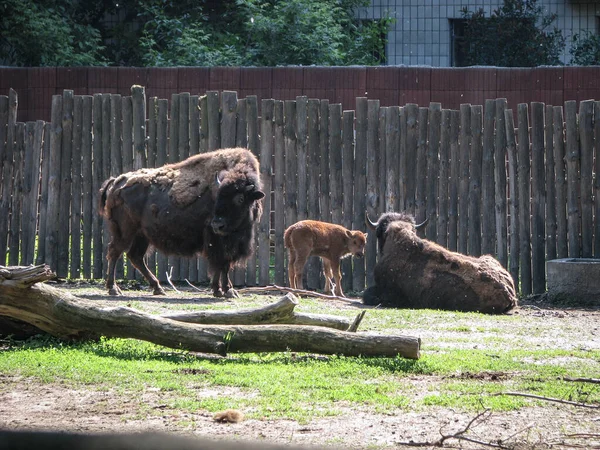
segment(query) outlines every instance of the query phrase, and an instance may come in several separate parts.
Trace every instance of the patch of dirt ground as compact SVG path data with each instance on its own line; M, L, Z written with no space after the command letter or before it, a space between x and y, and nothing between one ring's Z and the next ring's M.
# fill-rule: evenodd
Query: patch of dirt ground
M185 413L169 408L168 393L155 389L148 389L141 395L90 390L78 391L61 384L44 384L35 380L12 376L0 375L0 430L48 430L86 433L143 432L162 432L188 436L201 436L215 439L246 440L307 446L322 446L355 449L433 448L432 443L470 428L463 436L470 439L446 439L443 447L472 449L487 448L539 449L558 448L600 448L600 410L549 402L541 406L523 408L517 411L478 415L441 407L429 407L421 411L406 411L398 409L381 414L360 406L337 405L340 415L316 419L307 424L300 424L291 420L248 419L238 423L216 423L209 412ZM568 321L576 347L583 345L596 349L600 347L600 310L552 309L542 302L529 302L513 312L520 315ZM419 385L426 391L430 378L413 376L408 381ZM577 331L586 330L583 336L576 336ZM354 307L341 303L339 308Z

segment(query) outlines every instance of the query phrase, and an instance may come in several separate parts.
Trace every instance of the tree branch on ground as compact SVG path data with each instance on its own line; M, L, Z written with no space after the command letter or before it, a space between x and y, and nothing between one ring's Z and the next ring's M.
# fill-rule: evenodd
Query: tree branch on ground
M574 406L595 409L600 409L600 405L593 405L577 402L570 401L548 397L531 394L514 392L500 392L491 395L494 396L499 396L503 395L514 396L518 396L540 400L559 403L566 404Z

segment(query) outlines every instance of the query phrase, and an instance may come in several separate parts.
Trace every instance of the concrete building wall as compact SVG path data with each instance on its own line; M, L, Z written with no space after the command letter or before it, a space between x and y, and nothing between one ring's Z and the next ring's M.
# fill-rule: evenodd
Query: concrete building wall
M387 65L425 65L435 67L448 67L452 66L451 55L451 29L450 20L462 18L461 9L466 6L471 12L483 7L486 17L503 4L502 0L497 1L453 0L372 0L370 6L361 8L356 12L362 19L378 19L387 14L396 20L388 35L386 51ZM565 49L560 59L565 63L569 63L570 57L569 51L573 34L588 30L596 34L600 15L600 2L589 2L574 0L538 0L538 5L543 7L544 14L555 13L559 16L553 25L562 31L566 39Z

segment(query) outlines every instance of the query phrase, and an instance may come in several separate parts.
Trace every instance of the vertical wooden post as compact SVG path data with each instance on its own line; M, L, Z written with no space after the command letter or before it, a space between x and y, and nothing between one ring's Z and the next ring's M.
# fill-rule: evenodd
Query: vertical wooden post
M208 95L204 95L198 98L199 116L199 153L203 153L207 152L209 147L208 138L209 135L208 130L209 125L208 106ZM202 256L197 257L198 276L197 281L201 283L208 283L208 277L207 268L208 264L206 258ZM255 259L255 256L251 256L251 259Z
M468 241L469 219L468 211L469 207L470 146L471 134L470 128L471 122L471 104L460 104L460 126L459 149L459 205L458 228L458 252L465 254L470 254L470 249L468 249Z
M297 202L297 220L306 220L308 211L307 186L307 167L308 163L307 148L307 110L308 102L307 97L303 96L296 97L296 116L297 158L297 187L298 191Z
M266 195L263 199L263 212L259 226L258 241L259 285L265 285L269 284L270 253L270 231L272 168L273 146L273 124L274 100L270 99L263 99L261 103L261 135L260 172L263 191Z
M519 251L520 259L520 277L521 295L526 296L532 293L531 263L530 210L530 153L528 104L518 104L518 165L517 178L519 185L518 191L519 203L519 215L520 247Z
M200 101L198 95L191 95L189 103L189 144L190 148L189 152L191 156L200 153L200 131L201 127L200 114ZM245 109L244 111L244 122L245 120Z
M545 105L539 102L532 102L532 183L531 187L532 191L532 258L533 294L540 294L546 291L545 262L545 226L544 222L545 216L545 154L544 129L545 121L544 117Z
M0 265L6 265L6 259L8 247L8 240L10 197L10 188L9 182L12 177L12 144L7 140L9 117L9 101L8 96L0 96L0 192L0 217L4 218L0 223Z
M428 177L428 150L429 146L428 137L429 107L421 107L418 111L418 131L417 152L413 155L406 157L416 159L415 169L417 174L415 188L416 186L415 199L415 210L414 212L417 223L423 222L427 216L427 183L430 181ZM420 233L423 237L425 233Z
M396 106L392 106L388 108L386 118L386 140L385 159L387 163L386 178L386 199L385 212L398 211L400 200L400 195L399 191L401 186L399 182L400 177L399 168L400 148L399 133L400 107ZM371 218L373 221L377 218Z
M577 123L576 100L565 101L566 142L567 174L567 198L569 257L577 258L581 256L580 235L581 228L580 215L580 206L579 202L580 194L580 184L579 180L580 170L580 154Z
M592 175L594 163L593 161L594 153L594 100L581 101L579 107L579 118L578 122L579 126L580 150L580 187L581 209L581 257L590 259L593 255L593 212L594 206L592 194L593 194L593 184Z
M168 159L168 126L169 122L168 117L168 99L158 99L157 134L157 145L156 152L155 167L160 167L167 163ZM168 257L161 252L156 253L157 268L157 272L156 274L159 280L165 280L165 275L168 270Z
M594 236L594 258L600 258L600 101L596 101L594 104L594 133L595 137L594 146L594 157L595 164L594 171L595 175L594 184L594 192L595 206L594 215L595 219Z
M494 198L494 176L495 172L494 163L494 125L496 108L494 100L489 99L485 101L484 114L483 148L482 163L482 254L491 254L495 253L496 234Z
M43 129L43 141L41 163L40 196L39 201L39 218L37 246L37 253L35 263L37 265L43 264L46 260L45 250L46 234L48 229L47 224L48 187L50 166L50 146L51 126L51 122L44 122ZM97 220L97 216L91 216L92 220Z
M11 206L11 213L9 243L9 265L18 265L20 252L22 251L21 242L22 205L23 197L23 167L25 148L25 124L18 121L15 125L15 132L14 136L15 140L13 159L13 172Z
M158 97L152 97L148 99L148 113L147 124L148 134L147 157L147 167L151 168L156 167L157 137L158 100ZM125 97L123 101L123 126L125 130L128 123L131 128L131 132L126 132L123 136L123 147L124 151L131 152L132 166L133 167L133 121L132 101L131 97ZM128 141L126 146L126 140Z
M469 238L468 247L470 255L477 256L481 256L481 214L482 194L481 190L482 178L482 158L483 156L482 143L483 109L481 105L475 105L471 107L471 144L470 157L471 161L470 166L469 197Z
M379 207L378 203L379 197L378 187L380 178L379 169L380 150L379 145L379 118L380 100L368 100L367 105L368 110L367 115L368 119L367 128L366 181L366 197L365 201L366 209L370 217L378 217L378 213ZM365 251L366 253L366 285L371 287L374 283L373 272L376 262L376 239L368 239ZM360 229L364 230L366 225L363 219L363 223Z
M556 235L557 230L556 207L556 184L554 154L554 142L553 107L549 105L545 105L545 140L546 148L545 159L546 157L545 171L546 206L545 213L546 241L546 259L551 260L556 259L557 252Z
M235 146L240 147L247 148L248 142L248 135L247 128L248 130L247 113L247 99L237 99L236 106L236 117ZM245 267L235 266L233 274L233 282L234 286L241 286L245 285L246 271Z
M509 174L508 178L509 184L509 209L510 215L509 264L509 271L513 279L515 286L519 286L519 244L520 240L519 227L519 202L518 189L519 183L517 169L518 171L518 158L514 122L513 113L511 109L505 109L505 123L507 140L508 166Z
M102 156L100 160L102 163L102 182L110 177L111 164L110 143L111 136L110 103L111 94L103 93L101 99L101 119L102 123L101 134L101 146ZM102 261L103 273L106 273L108 268L108 262L106 258L107 250L110 239L108 224L104 221L102 231Z
M568 237L567 214L567 192L565 148L565 142L563 110L563 106L554 106L553 111L554 158L555 164L555 179L557 230L556 229L557 258L564 258L568 257Z
M319 105L319 126L320 170L320 189L319 187L320 215L322 221L331 222L331 213L330 166L330 152L329 117L329 100L325 99L321 99Z
M415 104L407 104L400 110L400 132L399 137L400 159L400 176L405 187L400 191L400 203L396 210L405 209L412 214L415 214L416 198L416 190L417 176L426 176L426 173L417 174L418 154L418 140L422 138L422 133L426 134L428 123L421 120L421 115L420 108Z
M319 171L321 162L321 158L319 145L320 141L319 132L319 100L315 99L309 99L307 113L308 120L307 137L307 159L308 163L307 178L307 185L308 211L307 218L314 220L320 220L319 199ZM321 286L320 280L321 262L319 257L309 257L306 266L306 278L307 282L304 286L310 289L319 289Z
M358 97L356 100L356 142L354 156L354 194L353 217L352 227L356 230L364 230L366 226L364 216L366 209L366 170L367 148L368 114L368 101L366 97ZM353 258L353 289L355 292L362 291L365 285L365 264L364 259L359 259Z
M506 180L506 135L504 119L504 111L506 108L507 99L496 99L496 111L495 115L496 121L495 149L494 156L494 168L496 220L496 254L499 261L504 267L508 267L507 240L507 233Z
M189 115L190 94L187 92L179 93L179 129L177 130L178 136L178 149L179 161L182 161L188 158L190 154L189 133L190 124ZM175 279L180 281L189 278L189 266L193 259L185 257L179 257L179 277ZM195 264L195 259L193 261Z
M104 180L102 155L102 94L94 94L92 104L93 126L92 157L93 162L92 199L92 215L93 219L92 234L93 262L93 278L98 279L103 277L103 261L104 257L103 248L103 220L99 213L98 207L99 201L99 190ZM50 154L52 155L51 149Z
M458 216L460 168L459 137L460 129L460 114L458 110L452 110L450 116L450 173L449 196L448 223L448 250L457 251L458 235Z
M47 228L45 246L45 263L52 267L57 267L58 257L58 236L59 230L58 226L59 212L60 186L61 176L60 172L61 162L62 120L62 103L63 97L60 95L54 95L52 99L51 127L50 140L50 148L48 188L47 215Z
M122 136L121 149L122 172L128 172L133 170L134 159L133 140L133 101L131 96L126 96L121 99ZM150 99L149 106L148 129L149 136L148 145L148 153L147 162L149 167L154 167L156 154L156 120L155 122L156 97ZM139 276L127 256L126 267L126 278L132 280ZM150 257L152 263L148 264L149 270L154 273L155 271L154 258ZM116 175L121 172L117 172Z
M287 99L284 103L284 140L285 162L285 229L297 221L297 155L295 127L296 121L296 101ZM286 275L286 286L288 279ZM286 264L290 264L288 260Z
M233 91L223 91L221 95L221 114L220 133L221 137L220 144L220 148L230 148L234 147L236 143L237 115L237 92Z
M259 158L260 155L259 127L258 122L258 104L256 95L246 96L247 102L247 112L248 134L248 149ZM256 279L257 267L257 256L255 251L247 260L246 271L246 282L247 286L255 286L257 281ZM257 236L255 242L259 241ZM258 248L256 244L254 248Z
M343 193L342 180L342 105L338 103L329 105L329 120L330 150L330 180L331 200L332 222L336 224L341 224L343 215L342 204Z
M209 91L206 93L207 97L208 129L208 151L217 150L220 146L221 141L220 130L220 125L221 119L219 101L219 95L218 91Z
M343 216L342 225L348 229L352 229L353 211L354 186L355 188L354 177L354 124L355 112L352 110L343 111L342 128L342 143L343 153L342 157L343 199ZM352 266L352 258L344 258L341 265L343 291L347 293L351 290L353 285Z
M70 273L72 278L78 279L81 275L81 234L82 212L82 122L83 116L82 112L83 104L83 100L82 96L75 96L73 106L72 161L72 188L70 228L71 230L71 251L70 255L71 265Z
M441 124L440 145L439 154L440 158L439 185L437 196L438 199L439 209L437 224L437 242L446 248L448 244L448 231L449 183L449 168L451 120L451 111L448 109L442 109L441 116Z
M273 169L274 175L273 185L274 201L274 265L275 269L274 278L275 284L279 285L283 285L286 278L284 268L284 248L285 212L284 191L285 169L284 111L284 101L275 101L274 108L274 165Z
M146 152L146 101L145 88L142 86L135 85L131 87L132 106L133 114L133 133L134 155L133 168L137 170L146 166L147 157Z
M379 112L379 174L378 193L379 197L378 202L378 214L385 212L387 194L386 190L387 186L387 179L386 175L387 171L386 151L387 147L387 125L388 107L380 107ZM371 235L371 239L375 239L375 235Z
M437 242L437 229L438 211L437 213L438 200L437 196L439 187L439 154L441 126L441 104L432 102L429 107L429 119L428 136L429 144L427 152L427 217L429 217L429 221L426 228L426 234L428 239Z
M94 176L92 166L92 113L93 97L89 95L84 95L82 107L82 140L81 149L82 155L82 179L83 183L82 192L82 220L83 246L82 250L83 272L83 277L89 280L92 276L92 231L93 223L96 219L93 215L93 178Z
M167 161L172 164L180 161L179 152L179 124L180 120L179 107L180 107L179 94L172 94L171 99L171 113L169 121L169 136ZM164 282L167 280L167 273L170 274L170 278L176 280L180 280L180 257L171 255L167 257L167 264L166 273L159 273L158 276L159 281Z
M120 94L110 94L110 116L109 120L110 126L110 176L116 177L123 172L123 155L121 143L122 133L122 98ZM116 278L120 279L124 278L124 257L117 260L116 269Z
M38 200L39 186L41 171L41 159L43 143L43 136L44 122L40 120L33 122L28 122L26 126L26 134L27 138L23 188L24 193L23 220L22 228L23 228L22 256L21 265L29 265L34 263L34 258L36 239L36 228L38 221Z

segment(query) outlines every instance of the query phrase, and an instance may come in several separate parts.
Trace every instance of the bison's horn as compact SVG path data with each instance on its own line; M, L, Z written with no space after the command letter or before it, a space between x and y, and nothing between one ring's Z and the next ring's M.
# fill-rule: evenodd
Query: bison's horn
M421 224L415 225L415 229L418 230L419 230L425 226L426 226L429 220L429 218L426 218Z
M370 229L375 230L377 226L377 224L376 222L372 222L371 219L370 219L367 211L365 211L365 220L367 225Z
M219 178L219 174L217 171L216 176L216 185L219 186L221 185L221 180Z
M249 184L251 185L247 185L244 190L246 192L251 192L249 191L255 190L255 185L253 184Z

